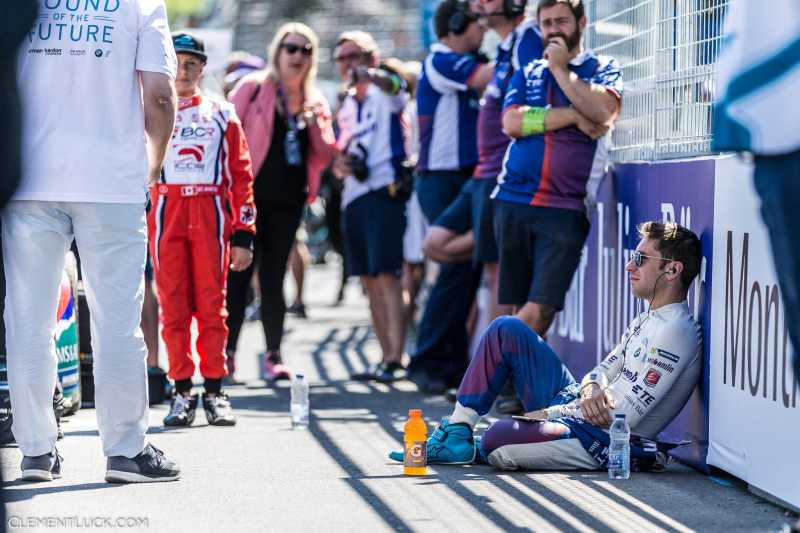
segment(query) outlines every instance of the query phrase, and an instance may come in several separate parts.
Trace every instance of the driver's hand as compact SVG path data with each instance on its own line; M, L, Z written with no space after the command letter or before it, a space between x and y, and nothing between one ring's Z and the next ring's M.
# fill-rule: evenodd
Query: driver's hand
M583 388L581 392L580 403L581 412L584 419L596 426L604 428L609 428L612 422L611 411L615 406L615 400L608 391L603 391L598 384L592 384Z

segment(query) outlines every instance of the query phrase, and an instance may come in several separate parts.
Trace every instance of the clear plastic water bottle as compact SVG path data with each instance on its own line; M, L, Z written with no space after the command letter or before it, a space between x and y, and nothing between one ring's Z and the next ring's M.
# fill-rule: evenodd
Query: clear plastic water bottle
M610 445L608 457L608 471L610 479L628 479L630 475L630 429L624 413L617 413L609 432L610 436Z
M292 429L307 429L309 425L309 385L303 374L296 374L291 384L291 395L290 406L292 425Z

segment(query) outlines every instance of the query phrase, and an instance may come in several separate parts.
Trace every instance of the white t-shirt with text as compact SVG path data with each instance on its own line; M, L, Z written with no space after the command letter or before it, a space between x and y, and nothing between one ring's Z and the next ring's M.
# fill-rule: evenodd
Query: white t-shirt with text
M175 78L177 62L171 39L163 0L45 0L40 3L40 13L27 39L23 41L18 57L17 78L23 105L23 178L14 200L126 203L144 202L148 164L145 141L144 112L139 72L156 72Z

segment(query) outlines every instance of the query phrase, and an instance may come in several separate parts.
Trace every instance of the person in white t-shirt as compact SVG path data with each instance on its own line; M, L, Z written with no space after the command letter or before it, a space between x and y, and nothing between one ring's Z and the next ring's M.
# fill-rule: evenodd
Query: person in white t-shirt
M66 252L73 238L77 241L91 317L97 420L104 453L108 458L106 482L171 481L181 475L177 465L146 440L148 401L144 342L139 325L143 296L143 278L147 241L145 210L148 202L146 185L158 177L175 121L176 98L175 93L176 58L171 39L163 0L113 0L105 2L42 2L39 18L19 52L17 74L23 106L23 175L19 189L2 213L3 253L7 284L6 308L8 375L14 417L13 432L22 454L22 480L47 481L60 476L61 459L55 447L57 432L52 406L57 363L53 342L58 289Z

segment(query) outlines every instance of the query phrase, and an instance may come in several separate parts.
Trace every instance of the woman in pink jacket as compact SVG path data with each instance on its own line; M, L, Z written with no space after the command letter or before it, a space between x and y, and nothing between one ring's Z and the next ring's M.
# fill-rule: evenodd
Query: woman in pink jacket
M263 363L263 377L269 381L291 378L291 372L283 363L280 351L286 306L283 293L283 282L288 257L301 217L304 205L315 200L319 187L321 173L336 153L329 104L314 85L317 70L318 38L308 26L300 23L287 23L278 30L269 48L268 69L246 76L233 90L229 98L241 120L252 157L256 210L256 254L261 292L261 316L267 348ZM234 355L243 319L245 295L252 275L252 268L239 274L231 271L228 281L229 337L227 345L229 373L234 363Z

